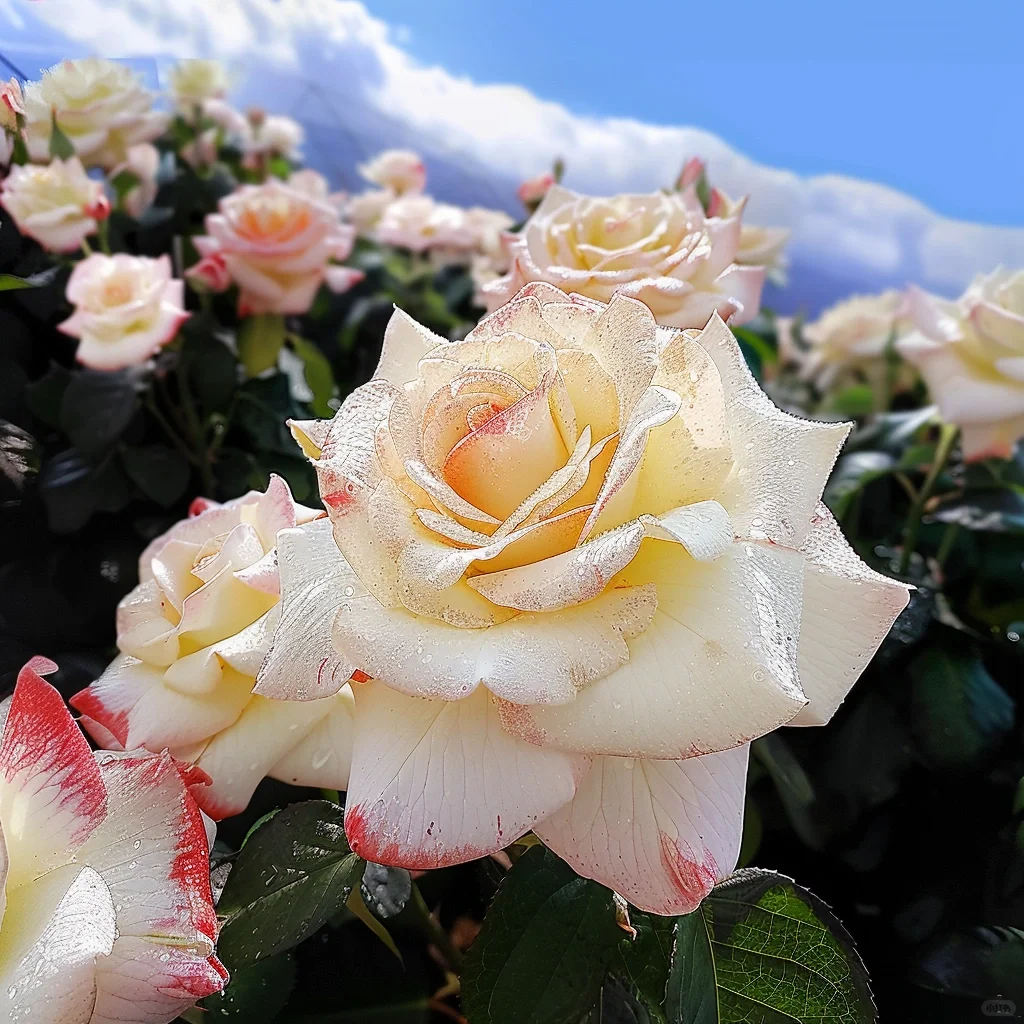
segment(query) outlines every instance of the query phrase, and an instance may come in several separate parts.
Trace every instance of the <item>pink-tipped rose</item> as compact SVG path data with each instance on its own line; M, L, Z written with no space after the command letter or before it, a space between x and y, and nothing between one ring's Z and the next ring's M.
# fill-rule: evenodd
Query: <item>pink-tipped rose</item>
M96 253L79 263L71 274L66 291L67 298L76 307L73 315L58 326L61 331L80 340L76 356L83 365L100 370L116 370L143 362L174 338L181 324L189 315L184 308L184 282L173 278L170 258L166 254L155 259L119 253L113 256Z

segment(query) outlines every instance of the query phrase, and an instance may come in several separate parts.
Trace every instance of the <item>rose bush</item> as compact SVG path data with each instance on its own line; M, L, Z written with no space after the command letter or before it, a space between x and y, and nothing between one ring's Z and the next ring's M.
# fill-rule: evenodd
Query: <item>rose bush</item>
M594 198L579 195L560 186L552 187L510 248L511 273L485 288L489 312L506 302L528 282L541 281L606 303L615 293L639 299L651 309L660 324L683 328L703 328L714 311L739 325L757 314L765 275L764 267L741 266L736 262L742 225L742 208L723 218L706 216L693 186L681 192Z
M314 703L271 701L252 693L255 676L266 656L280 613L277 532L313 523L322 512L296 505L284 480L275 476L264 494L251 493L225 505L199 499L193 515L150 544L140 559L139 584L118 608L118 657L98 680L71 700L88 732L106 749L169 749L174 757L203 771L212 782L195 794L199 805L211 816L219 819L244 810L256 786L266 774L294 784L346 788L351 735L351 695L346 691ZM304 580L311 566L282 567L286 580L297 570ZM320 661L314 668L325 675Z
M0 705L4 731L0 743L0 816L5 851L0 872L5 894L0 932L0 989L8 1020L56 1024L110 1024L121 1021L167 1024L197 1000L223 988L228 974L213 953L218 927L210 890L207 836L201 815L189 792L203 789L203 773L185 770L168 757L133 752L122 756L92 751L58 695L38 674L56 670L56 665L37 657L21 670L13 697Z
M961 297L953 303L911 287L908 294L910 313L915 330L897 343L900 353L920 370L945 420L960 427L965 457L969 460L1010 456L1017 441L1024 435L1024 270L1015 272L1001 268L988 275L979 275Z
M457 342L444 342L396 312L374 380L352 393L331 423L297 424L298 437L312 455L334 530L317 528L315 562L330 569L331 584L285 586L283 601L298 608L274 642L285 649L311 642L304 629L333 615L332 638L346 670L333 674L337 686L355 671L372 680L355 687L355 726L345 830L354 849L369 860L415 868L441 867L498 851L531 828L579 872L611 886L637 906L660 913L688 913L737 862L748 741L788 722L820 725L829 719L907 600L907 587L870 571L855 555L819 498L849 427L799 420L776 409L752 380L733 337L717 317L700 333L661 329L643 303L618 295L606 306L535 283ZM311 679L258 685L261 692L300 700L323 692ZM300 538L284 533L282 559Z

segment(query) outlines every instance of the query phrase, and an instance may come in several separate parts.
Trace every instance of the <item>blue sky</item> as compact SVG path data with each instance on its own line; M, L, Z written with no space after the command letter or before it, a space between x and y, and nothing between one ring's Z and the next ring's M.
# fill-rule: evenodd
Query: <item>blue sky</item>
M633 117L661 124L689 124L711 130L755 160L809 174L836 172L878 181L910 193L946 216L1006 225L1024 225L1024 4L1016 0L930 0L860 0L856 3L722 0L697 4L683 0L517 0L513 3L403 0L366 0L368 10L399 29L398 40L416 59L483 83L516 82L581 114Z

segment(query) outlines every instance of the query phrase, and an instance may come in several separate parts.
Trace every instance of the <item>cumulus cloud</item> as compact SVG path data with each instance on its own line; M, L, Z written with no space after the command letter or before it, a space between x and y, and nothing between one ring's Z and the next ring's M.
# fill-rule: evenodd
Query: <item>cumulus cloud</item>
M513 189L520 179L548 167L556 154L567 160L567 185L594 194L654 189L672 181L685 158L698 153L708 160L714 181L733 194L750 193L749 219L792 229L790 288L769 298L778 309L816 309L846 294L914 282L939 293L954 294L976 273L1001 264L1024 265L1024 230L963 223L941 218L913 198L882 186L839 176L800 177L788 171L758 165L709 132L689 127L654 126L629 119L582 117L519 86L484 84L415 62L401 46L397 34L358 3L341 0L101 0L0 0L0 21L7 20L6 54L25 55L88 53L151 58L155 75L170 56L217 56L237 71L240 99L297 115L307 126L309 160L347 187L359 187L354 165L385 145L414 145L426 154L432 190L443 199L516 208Z

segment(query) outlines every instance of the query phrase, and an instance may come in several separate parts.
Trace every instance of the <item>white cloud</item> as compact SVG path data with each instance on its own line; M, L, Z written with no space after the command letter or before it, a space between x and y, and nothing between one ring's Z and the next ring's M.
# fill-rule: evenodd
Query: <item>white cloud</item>
M939 217L913 198L882 186L838 176L808 178L755 164L714 135L696 128L654 126L631 120L581 117L516 85L483 85L416 62L398 45L403 36L369 14L361 4L337 0L45 0L0 0L0 15L11 27L7 56L41 40L58 54L88 50L115 56L219 56L245 77L240 88L245 100L285 109L308 123L311 159L352 187L354 162L386 144L416 144L426 153L434 190L446 198L514 207L514 183L547 167L557 154L566 158L569 186L592 193L653 189L671 181L685 157L698 153L708 158L714 180L731 193L751 193L750 219L791 228L792 286L772 299L778 307L817 307L846 293L914 281L937 292L954 293L976 273L1002 263L1024 266L1024 230L960 223Z

